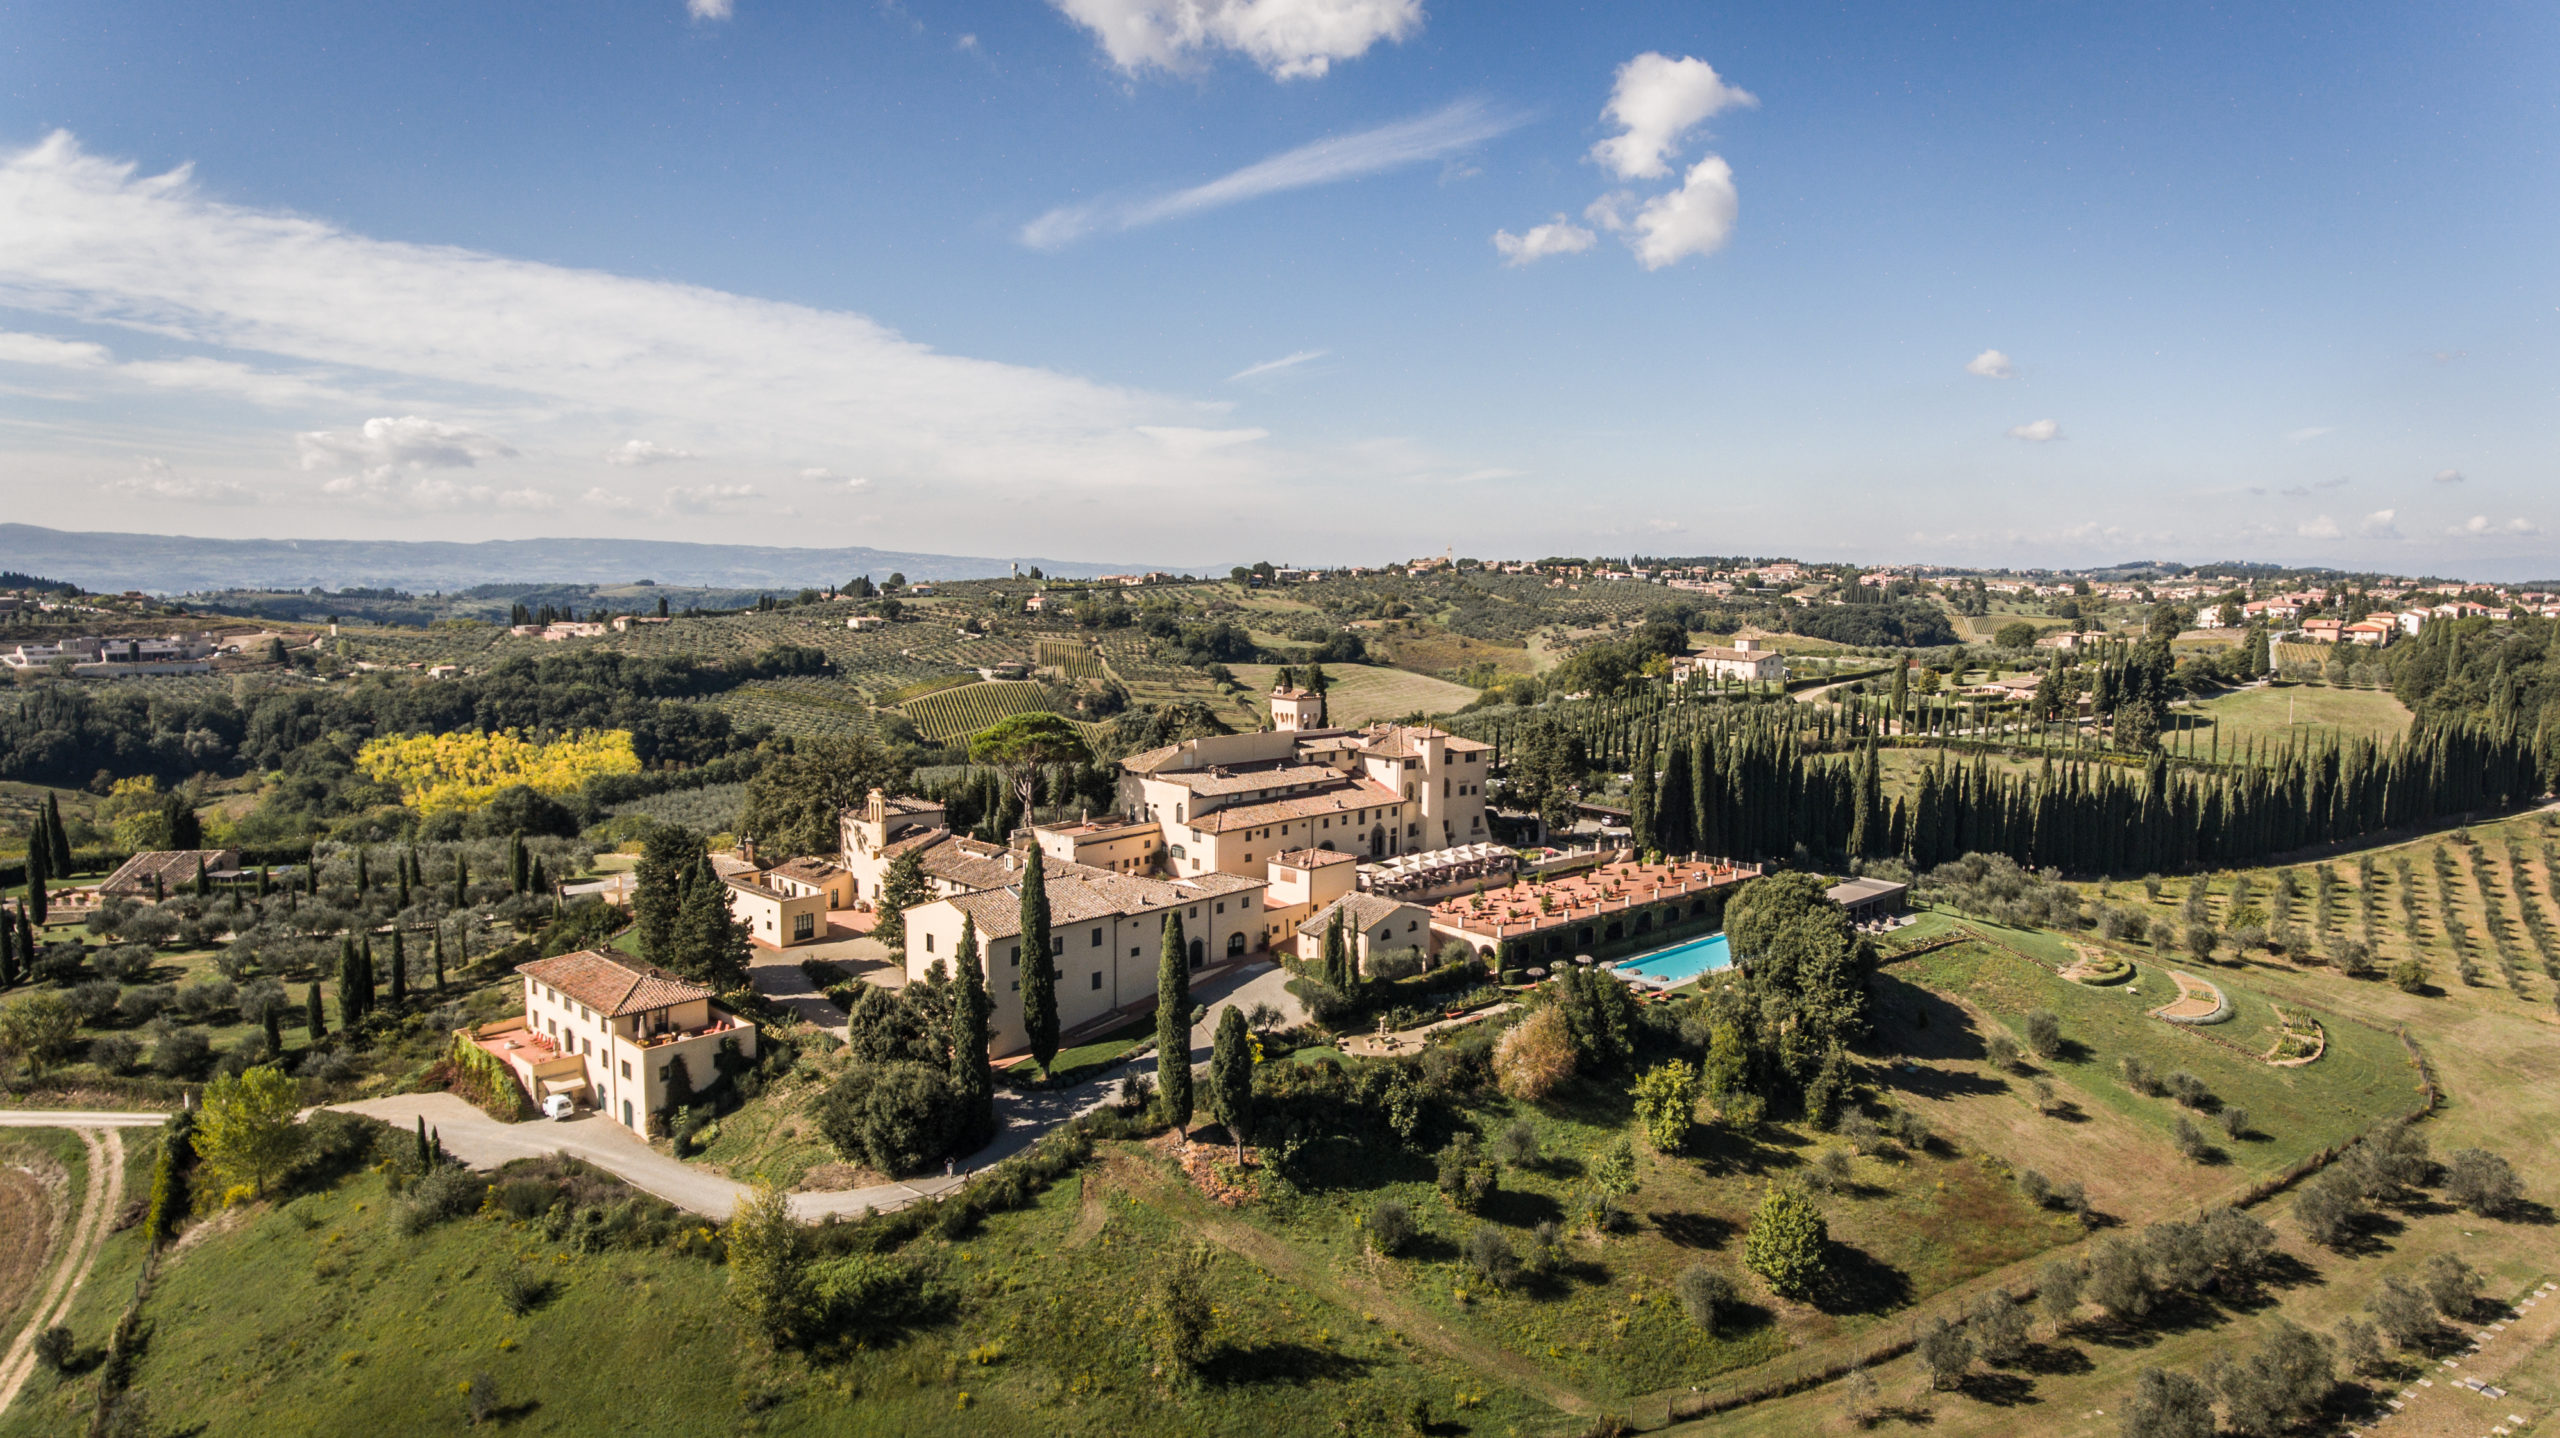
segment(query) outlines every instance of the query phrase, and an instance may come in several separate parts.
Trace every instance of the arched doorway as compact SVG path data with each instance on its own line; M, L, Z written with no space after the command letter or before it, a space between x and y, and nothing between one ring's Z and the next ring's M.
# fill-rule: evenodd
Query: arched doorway
M1386 836L1382 825L1373 825L1369 846L1372 859L1384 857L1386 846Z
M1227 956L1232 957L1241 956L1246 952L1247 940L1243 932L1239 931L1230 934L1226 948Z
M627 1128L632 1126L634 1121L633 1103L626 1097L622 1102L622 1123Z
M1188 941L1188 957L1190 968L1199 968L1203 966L1205 955L1204 941L1196 936Z

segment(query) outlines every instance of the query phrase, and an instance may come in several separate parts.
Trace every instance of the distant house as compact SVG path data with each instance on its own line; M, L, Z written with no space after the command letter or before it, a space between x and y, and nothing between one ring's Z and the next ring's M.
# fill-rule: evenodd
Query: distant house
M2332 617L2306 620L2302 624L2302 633L2313 642L2334 643L2341 641L2345 621Z
M2346 640L2355 644L2373 647L2381 647L2391 642L2398 632L2397 624L2383 618L2371 618L2344 626L2342 633Z
M1856 878L1830 887L1825 896L1845 908L1854 923L1863 923L1891 916L1905 908L1908 890L1907 884L1876 878Z
M1731 646L1706 648L1672 659L1672 669L1675 680L1705 678L1710 680L1783 681L1786 677L1785 659L1780 653L1764 648L1759 640L1735 639Z
M97 887L100 896L155 900L192 885L200 871L210 876L236 875L240 868L240 852L236 849L153 851L134 854Z
M2039 636L2034 647L2066 651L2075 650L2090 640L2088 635L2065 630Z
M732 915L748 926L752 942L767 948L783 948L814 942L827 936L830 900L826 890L801 887L784 888L767 882L765 873L752 872L723 875Z
M886 618L875 615L856 615L846 619L846 628L855 631L865 631L885 629L889 622Z
M559 1093L606 1113L644 1139L666 1102L675 1062L682 1061L690 1088L697 1093L718 1080L720 1052L732 1048L739 1059L751 1059L757 1051L757 1026L718 1006L712 990L637 960L588 949L528 963L517 971L525 983L523 1016L469 1031L474 1043L507 1064L536 1103Z

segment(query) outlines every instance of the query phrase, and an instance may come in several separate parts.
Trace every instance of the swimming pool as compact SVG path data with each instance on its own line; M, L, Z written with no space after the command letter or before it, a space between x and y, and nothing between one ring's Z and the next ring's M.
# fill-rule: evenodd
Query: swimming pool
M1666 988L1689 982L1703 974L1722 970L1730 966L1731 960L1726 935L1718 933L1664 948L1614 966L1617 970L1651 986Z

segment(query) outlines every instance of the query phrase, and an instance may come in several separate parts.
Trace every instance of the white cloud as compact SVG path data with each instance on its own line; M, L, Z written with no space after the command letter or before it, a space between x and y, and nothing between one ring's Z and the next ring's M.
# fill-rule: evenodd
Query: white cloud
M1523 234L1515 235L1506 230L1497 230L1491 242L1509 266L1518 267L1552 255L1580 253L1589 250L1597 240L1594 231L1573 224L1559 213L1552 222L1530 228Z
M665 445L646 439L632 439L606 452L607 463L622 467L637 467L666 462L691 460L699 457L690 451Z
M859 476L842 476L824 467L801 468L797 476L802 482L812 484L841 484L849 491L861 491L870 487L871 479Z
M486 511L492 507L515 511L546 511L558 508L555 498L538 489L459 482L441 474L408 472L386 465L332 478L322 484L321 493L328 498L391 511L422 512Z
M1225 481L1242 495L1274 468L1248 446L1179 456L1137 426L1196 427L1215 407L1041 369L943 353L859 315L461 250L372 239L319 220L223 204L198 193L185 169L149 177L59 135L0 159L0 307L149 335L155 345L213 353L152 363L156 387L185 383L242 398L262 385L303 385L305 463L324 471L460 469L518 451L509 471L575 493L594 457L644 427L735 463L789 473L813 452L957 514L1019 497L1026 522L1084 491ZM103 394L124 382L105 351L12 341L9 349ZM1326 157L1303 155L1278 173L1268 165L1190 203L1297 182L1327 170ZM434 506L463 487L395 486L386 475L338 489L342 497ZM93 430L102 449L129 435L134 415L119 412ZM272 426L242 421L236 441L244 465ZM1354 171L1383 153L1375 144L1349 161L1333 156L1335 173ZM356 430L330 419L351 412L380 417ZM1467 126L1440 125L1441 144Z
M1985 379L2002 380L2013 378L2016 372L2012 360L2003 352L1997 349L1986 349L1964 365L1966 372Z
M2293 444L2301 444L2334 432L2334 426L2311 426L2295 429L2286 433L2284 437L2287 442Z
M1333 62L1357 58L1382 40L1400 42L1420 30L1424 18L1421 0L1051 0L1062 14L1093 32L1116 67L1133 74L1150 67L1170 72L1195 71L1210 52L1227 51L1243 54L1278 79L1323 77Z
M581 508L611 512L631 512L640 508L639 502L632 497L601 487L591 487L579 498Z
M2298 524L2295 532L2301 537L2317 539L2336 539L2342 537L2342 530L2335 520L2324 514Z
M178 474L163 458L149 457L141 460L133 474L108 483L109 491L128 497L177 503L212 505L236 505L254 503L258 496L246 486L233 481Z
M763 497L755 486L747 484L715 484L669 487L665 493L668 508L676 513L697 514L728 512L751 506L758 506Z
M1326 356L1330 353L1325 349L1310 349L1297 351L1285 356L1251 365L1228 377L1229 382L1240 382L1286 371Z
M1170 452L1185 456L1199 455L1239 445L1254 443L1269 437L1269 431L1259 428L1213 429L1189 427L1140 425L1136 431L1154 440Z
M366 420L360 430L349 432L317 431L297 434L301 469L312 470L351 464L384 472L475 466L482 459L514 456L516 451L495 438L461 427L413 415L396 418L382 417Z
M2483 515L2475 515L2462 523L2447 530L2448 534L2467 537L2528 536L2540 533L2539 525L2521 517L2496 522Z
M87 342L60 340L45 336L0 330L0 363L4 363L72 369L94 369L108 365L113 357L104 346Z
M686 7L689 17L698 20L724 21L732 18L734 11L734 0L686 0Z
M1130 230L1275 193L1358 178L1447 156L1516 128L1521 117L1496 113L1479 101L1460 101L1430 114L1366 130L1319 140L1241 168L1219 178L1169 194L1138 200L1098 201L1054 208L1025 225L1019 233L1020 242L1035 249L1054 249L1101 230Z
M2035 443L2045 443L2062 439L2062 434L2057 420L2046 418L2014 426L2006 432L2009 438Z
M2359 522L2358 529L2360 534L2370 537L2395 539L2402 537L2396 523L2396 509L2381 509L2368 514Z
M2445 468L2432 475L2432 482L2439 485L2459 484L2465 482L2466 476L2457 469Z
M1649 51L1621 65L1603 117L1621 126L1621 133L1596 144L1591 157L1621 179L1660 178L1670 173L1667 161L1688 131L1724 109L1757 106L1757 98L1724 82L1708 62L1688 57L1675 59Z
M1648 200L1634 218L1628 243L1646 269L1660 269L1692 255L1708 255L1721 248L1729 236L1738 214L1738 198L1729 164L1719 156L1709 154L1690 169L1681 188Z

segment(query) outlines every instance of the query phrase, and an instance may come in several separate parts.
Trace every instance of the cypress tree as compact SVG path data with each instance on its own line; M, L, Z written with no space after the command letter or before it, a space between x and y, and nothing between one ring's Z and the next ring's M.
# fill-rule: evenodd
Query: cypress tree
M74 862L67 834L62 818L57 794L48 793L44 812L47 837L50 849L50 874L67 877L74 872Z
M32 838L28 846L25 869L26 873L24 901L22 913L32 917L34 923L41 924L46 920L48 912L48 896L46 890L51 854L47 836L38 835Z
M431 1166L433 1159L433 1153L422 1114L416 1119L415 1148L417 1160L422 1169Z
M1190 998L1186 941L1179 911L1168 911L1163 929L1156 1017L1159 1105L1165 1120L1179 1131L1186 1131L1194 1106L1190 1057Z
M34 927L27 913L22 909L17 918L20 960L23 972L31 979L38 946ZM6 922L5 917L0 917L0 922Z
M326 1037L327 1031L320 984L316 980L308 984L305 1003L307 1031L309 1038L316 1042Z
M964 1126L963 1151L974 1151L993 1139L996 1129L993 1074L989 1055L991 1002L987 991L974 919L964 915L952 995L949 1042L951 1074Z
M1253 1053L1241 1011L1230 1004L1223 1009L1215 1035L1210 1070L1211 1099L1219 1120L1227 1129L1235 1146L1237 1162L1242 1163L1242 1148L1253 1126Z
M454 854L454 884L453 905L457 908L466 908L469 903L468 895L469 875L467 856L458 848Z
M1032 1055L1045 1073L1058 1048L1059 1030L1055 968L1051 952L1050 915L1042 851L1034 844L1027 857L1021 885L1020 930L1025 961L1022 989L1024 1027Z
M397 892L397 908L401 911L405 911L412 906L413 899L410 876L410 868L407 858L404 853L396 859L398 885Z
M359 845L356 854L356 873L359 895L369 894L371 885L368 851Z
M210 897L210 882L209 873L205 860L199 855L196 864L196 869L193 886L194 892L198 898Z
M508 852L509 878L512 893L520 897L528 891L529 879L529 854L522 835L519 831L510 836Z
M392 1004L398 1006L405 1003L407 996L407 986L405 948L401 931L395 927L391 933L389 997Z
M435 984L439 995L446 988L446 957L443 931L440 925L433 930L432 957Z
M4 913L0 913L0 989L12 986L17 980L16 941L16 928L14 920Z
M1347 989L1349 985L1348 973L1351 967L1347 959L1342 908L1337 904L1328 917L1324 933L1321 960L1323 982L1337 989Z
M262 863L256 870L255 893L258 898L263 899L269 896L272 890L270 868Z
M362 1022L369 987L353 937L344 937L342 943L339 977L339 1006L341 1027L352 1030Z
M263 1026L268 1058L273 1059L283 1054L282 1021L283 1005L277 1004L268 1007L263 1016Z

